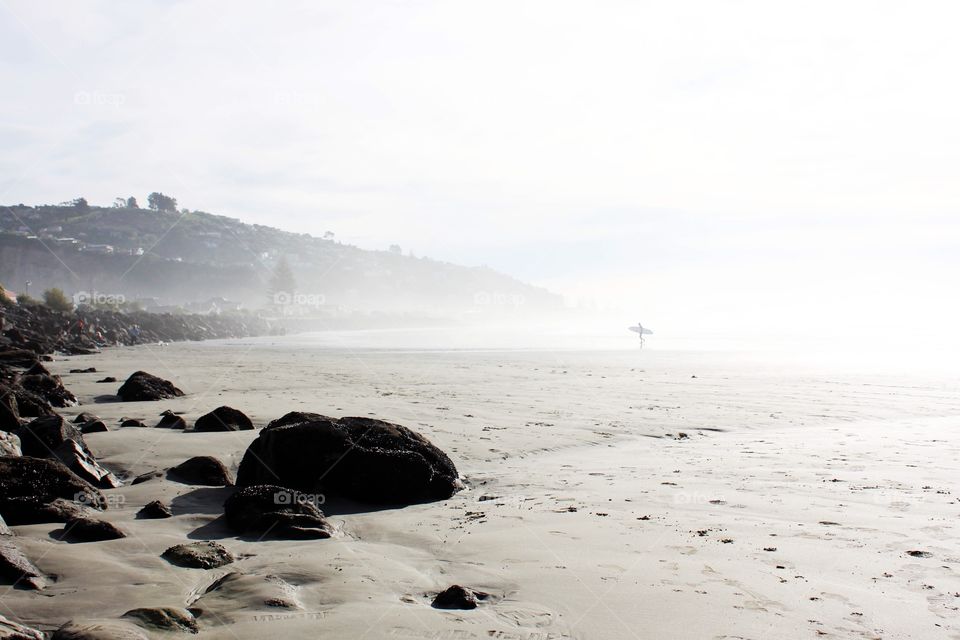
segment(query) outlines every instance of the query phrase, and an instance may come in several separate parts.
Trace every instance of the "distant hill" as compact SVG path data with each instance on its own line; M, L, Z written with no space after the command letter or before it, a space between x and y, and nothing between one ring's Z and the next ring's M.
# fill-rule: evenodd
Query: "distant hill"
M70 295L90 291L133 299L154 299L157 304L180 305L220 298L257 310L278 299L267 294L279 261L287 262L296 284L294 292L282 292L281 303L298 306L297 312L336 315L377 312L430 316L447 314L488 315L556 310L561 307L561 297L484 267L467 267L428 259L401 255L398 251L369 251L328 239L293 233L198 211L162 211L132 207L95 207L80 203L57 205L0 207L0 283L21 293L29 280L31 294L56 286Z

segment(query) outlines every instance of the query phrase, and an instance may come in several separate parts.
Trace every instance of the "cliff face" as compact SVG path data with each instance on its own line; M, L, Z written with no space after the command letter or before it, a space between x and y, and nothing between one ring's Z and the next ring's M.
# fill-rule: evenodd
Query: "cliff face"
M257 308L267 304L270 278L281 259L289 264L296 284L294 295L308 305L343 311L383 311L426 314L447 312L542 311L558 309L561 303L560 297L486 268L472 268L386 251L368 251L334 241L288 232L201 212L171 212L126 208L16 205L0 208L0 281L20 292L29 280L34 293L56 285L70 294L94 291L131 298L158 297L168 305L220 296Z

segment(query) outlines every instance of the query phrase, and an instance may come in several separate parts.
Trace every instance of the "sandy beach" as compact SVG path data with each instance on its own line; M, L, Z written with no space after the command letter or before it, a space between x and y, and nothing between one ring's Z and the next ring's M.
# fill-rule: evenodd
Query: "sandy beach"
M304 347L291 337L117 348L99 355L59 358L48 366L83 403L63 416L91 410L112 428L85 438L103 465L125 478L176 465L194 455L215 455L234 471L256 432L198 433L118 426L123 416L155 423L166 408L182 414L188 423L221 404L243 410L258 427L292 410L386 419L417 430L450 455L468 488L445 501L380 511L324 505L338 535L328 540L295 541L238 539L222 521L222 504L232 489L196 487L161 478L104 492L111 506L103 516L130 534L123 540L73 544L55 539L60 523L13 527L18 545L53 581L42 593L3 587L0 614L48 632L70 619L116 625L124 612L137 607L172 606L201 609L199 638L248 638L575 639L960 638L960 485L960 382L954 377L851 373L759 363L730 354L644 351L446 351ZM116 385L94 383L105 374L122 380L139 368L173 380L187 395L161 402L109 402ZM193 540L217 540L238 557L235 563L211 570L177 568L159 557L171 545ZM492 594L474 611L441 611L430 607L432 596L455 583ZM138 520L135 512L155 498L171 502L174 518ZM97 367L97 374L68 374L69 368ZM291 607L268 606L269 599L283 598Z

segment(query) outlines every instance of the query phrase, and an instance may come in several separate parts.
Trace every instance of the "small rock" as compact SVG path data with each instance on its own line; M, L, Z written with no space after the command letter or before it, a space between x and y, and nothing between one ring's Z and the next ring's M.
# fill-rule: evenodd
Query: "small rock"
M137 517L145 519L159 519L172 517L172 512L169 506L159 500L154 500L143 507L137 512Z
M148 373L141 371L137 371L130 376L118 390L117 395L123 401L153 401L183 396L185 394L170 382Z
M80 424L98 420L100 420L100 417L88 412L82 412L76 416L73 421L74 424Z
M321 539L331 537L335 531L324 518L324 514L316 505L316 501L312 496L273 485L257 485L250 487L242 488L229 497L224 504L225 516L228 523L238 533L252 533L290 539Z
M157 607L153 608L138 608L125 612L122 617L135 619L138 623L146 627L158 629L164 631L198 633L199 629L195 617L190 611L177 607Z
M85 369L70 369L68 373L74 374L93 373L97 372L96 367L90 367Z
M168 410L161 414L162 417L160 421L156 426L157 428L161 428L185 430L187 426L186 421L180 416Z
M106 424L102 420L97 419L85 423L80 426L81 433L85 435L92 433L108 432L109 430Z
M439 609L453 609L464 610L475 609L478 605L478 601L486 599L490 594L463 587L459 585L454 585L436 595L432 603L433 607Z
M196 420L194 427L194 431L199 432L212 432L227 431L252 430L254 427L250 419L242 412L236 409L226 406L222 406L209 413L202 416Z
M112 376L108 376L104 378L96 381L96 383L115 383L119 380Z
M929 558L933 556L933 554L929 552L925 551L917 550L910 550L906 552L909 556L917 558Z
M126 534L112 523L103 520L99 520L86 517L75 517L66 522L61 539L70 539L81 542L95 542L125 538Z
M124 419L120 425L123 429L123 427L138 427L145 428L148 426L143 421L135 419Z
M226 486L234 484L230 473L219 459L209 456L196 456L169 470L168 477L172 480L188 484L195 484L211 486Z
M224 547L218 543L209 541L177 545L169 548L160 556L172 564L183 567L192 568L212 569L232 563L236 558Z

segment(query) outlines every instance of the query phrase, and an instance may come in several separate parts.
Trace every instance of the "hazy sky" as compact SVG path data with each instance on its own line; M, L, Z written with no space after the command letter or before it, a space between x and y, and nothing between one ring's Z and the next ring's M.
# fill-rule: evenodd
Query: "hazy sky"
M417 254L469 264L485 264L575 296L614 306L659 326L781 328L887 333L898 327L949 330L959 317L955 283L960 271L960 37L960 3L895 1L485 2L430 1L334 2L46 2L0 0L0 142L0 203L50 203L84 195L94 204L157 190L176 196L181 205L318 235L330 229L342 240L373 249L397 243Z

